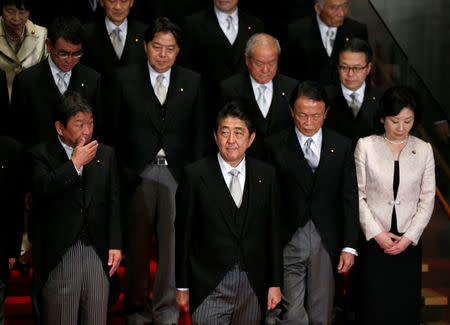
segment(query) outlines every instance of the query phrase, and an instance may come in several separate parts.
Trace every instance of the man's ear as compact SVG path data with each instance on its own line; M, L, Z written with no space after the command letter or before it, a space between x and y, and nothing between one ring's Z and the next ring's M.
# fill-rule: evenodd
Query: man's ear
M56 121L55 123L55 127L57 132L59 136L63 136L63 132L64 128L63 124L59 121Z

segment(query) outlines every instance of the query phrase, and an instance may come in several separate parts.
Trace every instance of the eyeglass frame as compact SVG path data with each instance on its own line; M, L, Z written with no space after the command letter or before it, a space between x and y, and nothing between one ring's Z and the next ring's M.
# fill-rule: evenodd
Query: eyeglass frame
M348 73L351 71L353 72L351 73L359 74L363 72L369 65L369 64L364 65L366 66L351 66L353 67L348 66L338 65L338 70L342 71L344 73Z
M56 56L57 56L62 59L67 59L70 57L74 58L75 59L80 59L83 55L84 54L83 51L72 52L60 51L55 51Z

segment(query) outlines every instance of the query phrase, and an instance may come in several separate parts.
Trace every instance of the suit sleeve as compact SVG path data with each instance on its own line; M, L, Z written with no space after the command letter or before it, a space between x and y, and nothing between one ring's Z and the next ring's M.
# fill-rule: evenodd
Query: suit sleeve
M404 234L404 236L411 240L415 246L418 242L423 231L430 219L434 208L435 190L435 167L433 153L431 145L427 143L426 152L426 164L421 183L421 189L416 214L412 218L412 222Z
M356 168L358 185L359 203L360 225L363 232L365 236L367 241L383 231L382 229L375 220L369 207L367 203L367 197L366 186L367 178L366 171L367 155L364 146L364 139L360 139L357 144L355 150L354 156Z
M343 247L349 247L358 250L359 237L360 231L359 220L358 197L358 189L356 172L355 167L355 163L352 151L351 142L348 143L345 154L344 168L341 176L342 182L342 197L344 217L344 240Z
M196 210L196 204L195 191L192 178L188 171L185 168L184 173L176 193L176 216L175 221L176 247L175 256L176 288L189 288L189 251L192 229L194 222L194 218Z
M280 189L275 169L273 168L270 196L271 204L271 212L269 222L269 227L270 240L268 240L269 247L266 249L270 254L269 283L269 287L281 287L283 280L283 267L282 256L283 256L281 244L280 215Z
M122 249L122 222L121 215L120 196L119 173L118 168L117 161L114 149L112 149L110 157L109 185L110 192L109 195L109 249Z

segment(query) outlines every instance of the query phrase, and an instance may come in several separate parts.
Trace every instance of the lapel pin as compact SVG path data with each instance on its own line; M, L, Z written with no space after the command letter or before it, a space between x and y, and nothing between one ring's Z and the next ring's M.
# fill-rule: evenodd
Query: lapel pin
M330 152L333 153L334 153L334 149L330 149Z
M373 98L372 96L372 100L375 101L376 99L375 95Z
M246 27L249 29L247 30L251 30L251 26Z
M349 41L349 37L346 37L346 41Z
M136 38L135 41L137 44L139 42L139 38Z
M416 151L414 150L412 150L412 154L416 155L414 154L416 154Z
M86 85L83 83L81 83L81 87L84 87Z
M180 92L184 92L184 88L180 88Z
M33 36L35 34L35 30L32 30L31 33Z
M3 165L1 165L1 169L4 169L6 167Z
M286 93L284 91L281 93L283 95L281 96L285 96Z
M97 160L97 163L100 163L100 160Z
M260 178L258 181L259 184L262 184L262 180Z

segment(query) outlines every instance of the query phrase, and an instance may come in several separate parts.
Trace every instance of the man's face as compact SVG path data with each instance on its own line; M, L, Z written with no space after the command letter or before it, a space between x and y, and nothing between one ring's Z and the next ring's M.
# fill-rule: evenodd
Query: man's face
M124 20L128 17L130 10L134 3L134 0L100 0L101 7L104 7L107 17L117 26L121 25Z
M80 112L70 118L66 126L64 126L61 122L57 121L55 124L56 129L63 143L64 143L74 148L81 143L85 144L89 142L92 136L93 132L93 118L91 112Z
M300 96L296 101L293 108L291 108L291 114L294 120L294 123L297 129L304 135L308 137L312 136L322 127L327 111L325 107L325 103L322 101L316 101L303 96Z
M326 0L322 8L320 8L320 4L318 3L315 4L315 10L323 22L330 27L338 27L342 26L345 17L349 9L348 0Z
M366 57L365 53L361 52L357 52L345 51L340 54L338 68L340 80L345 87L353 91L355 91L360 88L363 83L371 70L371 63L367 64Z
M165 33L156 33L153 39L149 42L144 44L145 51L147 55L148 60L150 64L155 71L159 73L163 73L170 69L175 62L179 49L178 45L175 38L172 33L169 32Z
M275 45L258 45L253 48L251 57L246 56L246 63L248 70L250 74L255 80L257 83L264 84L272 80L275 76L277 72L278 58L278 53Z
M221 11L227 13L227 14L231 14L236 10L238 2L238 0L214 0L214 6Z
M250 134L245 122L235 117L225 117L220 123L217 130L214 134L215 140L222 158L231 166L236 167L241 162L245 155L246 150L250 147L255 137L255 133Z
M48 51L52 60L59 69L64 72L68 72L72 70L79 61L82 54L82 44L73 44L60 37L56 41L53 45L48 38L46 41Z

